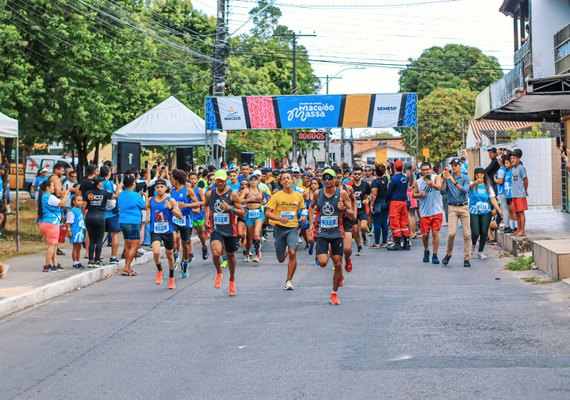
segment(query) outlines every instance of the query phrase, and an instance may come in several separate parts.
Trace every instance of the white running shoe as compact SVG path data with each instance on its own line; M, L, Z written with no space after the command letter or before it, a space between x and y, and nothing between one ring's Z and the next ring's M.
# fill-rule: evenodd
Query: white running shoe
M294 288L291 281L289 280L288 279L285 283L284 288L287 290L293 290Z
M487 259L487 257L483 252L479 252L478 255L479 259L483 260L486 259Z

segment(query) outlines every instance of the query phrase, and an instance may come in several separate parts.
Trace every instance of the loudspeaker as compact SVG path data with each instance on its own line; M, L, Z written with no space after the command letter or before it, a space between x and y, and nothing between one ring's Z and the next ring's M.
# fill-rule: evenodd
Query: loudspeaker
M194 163L193 160L193 148L191 147L176 148L176 168L187 172L192 171Z
M242 152L241 155L241 163L248 163L248 164L253 166L255 164L254 157L254 153L252 152Z
M117 147L118 172L123 174L131 170L140 170L140 156L141 148L140 143L118 142Z

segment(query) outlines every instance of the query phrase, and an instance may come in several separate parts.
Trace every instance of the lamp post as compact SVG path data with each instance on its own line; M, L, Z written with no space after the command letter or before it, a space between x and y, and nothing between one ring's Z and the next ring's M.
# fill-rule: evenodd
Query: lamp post
M357 70L366 69L362 66L354 66L352 67L348 67L343 69L339 71L333 76L327 75L325 77L321 77L321 79L325 79L326 95L330 94L329 93L329 82L334 79L343 79L339 76L342 72L353 69ZM330 128L326 130L325 151L325 164L329 163L330 149ZM341 143L341 160L344 160L344 139ZM321 89L323 85L321 85L319 89Z

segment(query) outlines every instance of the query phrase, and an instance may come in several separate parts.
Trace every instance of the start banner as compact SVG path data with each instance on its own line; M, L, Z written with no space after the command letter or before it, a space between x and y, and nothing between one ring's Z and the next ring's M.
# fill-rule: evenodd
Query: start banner
M280 96L206 97L206 126L208 130L235 130L333 128L367 128L412 127L417 126L417 93L399 93L393 94L318 95Z

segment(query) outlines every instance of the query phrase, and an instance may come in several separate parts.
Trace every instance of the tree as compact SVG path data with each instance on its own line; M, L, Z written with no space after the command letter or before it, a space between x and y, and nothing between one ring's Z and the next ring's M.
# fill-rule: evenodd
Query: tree
M455 44L447 44L444 48L435 46L425 50L418 59L409 59L410 64L403 70L399 72L400 92L417 92L420 99L426 96L437 88L467 88L478 93L490 84L503 76L498 60L494 57L485 55L478 48Z
M430 148L430 161L437 163L454 154L462 147L461 117L468 118L473 115L474 111L476 93L468 89L456 89L444 88L435 90L418 102L419 141L418 149ZM408 134L404 133L402 135L407 151L414 151L410 147Z
M511 129L507 130L507 134L508 134L511 141L514 141L518 139L530 139L543 138L547 138L551 136L551 132L548 130L542 131L540 124L536 123L538 124L533 124L530 131L523 132L521 131Z

